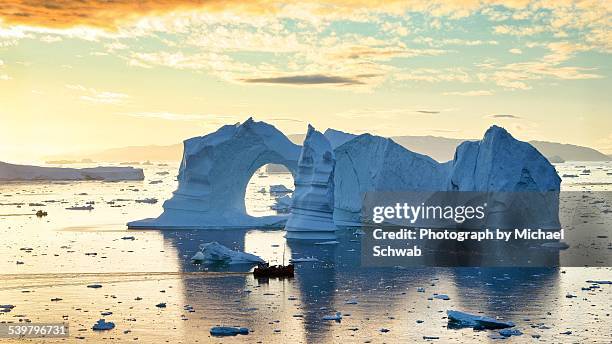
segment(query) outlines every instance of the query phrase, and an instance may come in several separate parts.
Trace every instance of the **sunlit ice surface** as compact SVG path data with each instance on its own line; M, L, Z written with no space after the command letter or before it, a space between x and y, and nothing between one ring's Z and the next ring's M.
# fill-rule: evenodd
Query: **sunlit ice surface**
M0 322L68 322L71 337L43 340L47 342L99 342L107 340L153 342L220 342L209 334L210 327L221 325L248 327L252 333L223 340L234 342L287 342L310 343L333 342L405 342L422 341L424 336L438 337L445 343L496 341L496 331L451 330L447 328L446 310L453 309L493 316L515 322L524 335L515 340L530 341L534 335L548 342L611 342L610 294L612 286L604 285L597 289L581 290L589 285L585 280L612 280L612 270L607 268L509 269L449 268L364 268L360 266L360 239L349 230L342 232L339 245L316 246L287 243L282 230L127 230L125 223L132 220L160 215L163 202L176 187L177 165L144 165L146 179L141 182L100 182L8 183L0 185L0 234L3 243L0 253L0 303L16 306L10 312L0 313ZM315 257L320 261L297 264L295 279L257 280L247 273L251 267L195 265L190 260L200 244L216 240L227 247L256 254L274 264L286 263L290 258ZM578 176L563 178L562 190L612 190L612 163L557 163L558 173ZM260 190L278 184L293 188L291 174L274 174L261 171L251 178L245 202L249 214L273 215L274 196ZM100 317L117 324L113 331L93 332L91 328ZM343 313L342 322L324 321L322 316ZM451 300L429 299L434 293L447 294ZM93 210L70 210L66 207L92 205ZM48 216L40 218L31 215L37 210L47 211ZM150 198L158 199L156 204L136 202ZM14 342L40 342L40 339L21 339Z

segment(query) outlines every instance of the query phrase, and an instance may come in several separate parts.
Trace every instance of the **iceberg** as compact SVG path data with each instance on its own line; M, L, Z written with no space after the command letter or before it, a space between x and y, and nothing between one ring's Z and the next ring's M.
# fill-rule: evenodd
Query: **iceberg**
M232 250L216 242L211 242L200 245L200 252L196 253L192 259L192 260L200 262L220 262L230 264L264 263L265 261L261 258L253 254L242 252Z
M451 170L448 187L448 191L466 191L489 192L487 223L501 228L534 227L545 229L560 229L558 214L559 204L558 194L561 181L554 166L535 148L531 144L517 140L504 129L493 125L486 132L481 141L467 141L460 144L451 163Z
M335 161L332 148L327 138L313 127L309 125L307 134L303 144L298 164L298 171L295 180L295 190L292 201L291 214L285 227L287 239L318 240L332 240L336 238L335 232L336 228L333 220L334 194L334 173Z
M80 169L72 168L45 167L26 165L20 165L0 162L0 181L60 181L83 180L117 181L128 180L133 181L144 180L144 174L142 169L130 167L105 167L83 168Z
M449 182L449 190L456 191L497 191L514 192L533 191L546 192L559 190L561 180L552 164L535 148L529 143L520 141L511 136L505 129L497 126L491 126L486 132L482 140L478 141L466 141L458 146L452 164L452 170Z
M184 151L178 177L178 187L171 198L163 203L164 212L158 217L128 223L129 228L249 228L255 227L264 228L282 228L288 216L274 216L254 217L247 214L244 200L247 185L251 177L261 166L271 163L284 165L294 175L297 169L297 162L300 152L300 146L294 144L281 132L272 125L250 118L241 124L227 125L210 134L200 137L195 137L184 141Z
M406 191L442 191L448 178L449 165L439 163L428 157L408 150L390 139L368 134L363 134L352 139L341 145L334 150L336 161L334 180L335 187L334 210L333 217L336 225L351 226L359 226L362 221L361 217L363 197L366 192L381 191L397 192Z
M506 222L521 218L525 223L543 228L558 228L558 195L561 180L552 164L530 144L513 138L503 127L491 126L480 141L466 141L458 147L453 160L445 163L439 163L427 156L413 152L387 138L365 134L350 139L350 134L327 130L336 143L344 142L334 150L336 161L334 181L335 185L334 218L336 225L355 226L362 224L361 213L364 193L372 191L383 192L412 192L461 191L492 192L494 207L488 209L496 214L490 218L491 223L502 227ZM527 213L517 216L511 213L515 209L529 209ZM519 224L511 223L509 229Z
M558 195L561 180L552 164L530 144L516 139L501 127L493 126L487 130L482 140L463 142L457 149L453 160L442 164L427 156L410 151L391 139L369 134L355 135L331 129L322 134L309 125L303 147L294 144L281 132L272 125L249 118L246 122L223 126L211 134L186 140L178 177L178 188L163 205L163 212L159 217L130 222L128 228L188 229L219 228L286 228L288 239L315 239L321 241L334 241L336 226L361 226L364 195L369 192L431 192L458 191L495 192L493 202L489 202L490 225L504 226L505 221L518 218L528 224L545 229L558 227ZM284 166L293 174L295 182L290 215L254 217L247 214L244 201L247 185L251 177L265 164L276 164ZM279 196L291 191L282 185L274 185L269 192ZM523 198L504 198L503 193L523 193L531 195ZM526 212L518 214L511 213L517 209ZM279 203L289 199L279 199Z

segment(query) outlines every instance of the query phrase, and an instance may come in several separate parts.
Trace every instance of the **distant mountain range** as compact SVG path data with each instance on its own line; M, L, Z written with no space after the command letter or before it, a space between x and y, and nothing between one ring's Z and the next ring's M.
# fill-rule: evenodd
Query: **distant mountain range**
M84 159L90 159L96 162L133 162L156 161L181 161L183 147L182 143L164 146L155 145L145 146L134 146L109 149L89 154L58 155L47 157L49 163L60 160L71 161L78 161ZM443 162L453 159L454 153L457 146L467 139L458 139L430 136L396 136L391 138L399 144L412 151L427 155L438 161ZM592 148L568 144L540 141L529 141L535 147L552 162L573 161L612 161L612 155L606 155ZM301 144L304 138L303 134L287 135L291 141L297 144Z

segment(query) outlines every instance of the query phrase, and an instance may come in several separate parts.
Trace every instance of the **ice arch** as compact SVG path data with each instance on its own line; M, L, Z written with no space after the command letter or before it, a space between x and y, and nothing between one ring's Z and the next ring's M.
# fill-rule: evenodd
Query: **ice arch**
M254 217L247 214L244 201L246 188L251 177L261 166L271 163L284 165L295 176L301 147L293 143L281 132L272 125L250 119L241 124L223 126L215 132L201 137L195 137L185 141L183 157L178 176L178 187L171 198L163 204L164 211L158 218L141 220L128 223L129 228L233 228L256 227L282 227L287 216L276 216Z

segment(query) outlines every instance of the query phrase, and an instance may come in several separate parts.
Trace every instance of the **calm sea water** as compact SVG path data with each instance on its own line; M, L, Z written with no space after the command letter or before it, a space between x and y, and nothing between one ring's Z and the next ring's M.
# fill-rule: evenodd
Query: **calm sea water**
M318 246L285 243L283 230L153 231L128 231L125 225L127 221L159 215L162 204L176 187L176 166L143 166L147 179L141 182L6 183L0 185L0 303L16 306L9 312L0 312L0 322L68 322L70 327L70 338L44 340L45 342L124 341L187 343L230 342L365 343L423 342L423 336L439 337L439 343L494 342L501 340L495 331L452 330L447 328L446 310L453 309L494 316L515 322L524 335L507 340L515 342L612 343L612 284L585 291L586 280L612 280L612 268L513 269L444 268L414 269L360 267L360 240L350 231L341 232L340 245ZM231 248L254 253L276 264L292 258L315 256L319 262L298 264L295 279L256 280L248 273L249 267L194 265L189 261L200 243L217 241ZM612 190L612 163L567 163L556 165L560 175L573 173L579 177L564 179L563 190ZM258 190L271 184L283 184L292 188L293 180L289 174L275 174L264 177L253 176L247 192L247 207L252 215L272 214L273 197ZM249 327L252 332L247 336L216 338L209 336L210 327L218 325ZM113 331L95 332L90 328L100 317L117 324ZM321 318L339 311L344 315L341 322L325 321ZM90 211L66 210L69 206L82 206L90 202L94 208ZM435 293L447 294L451 300L428 299ZM38 218L30 214L39 209L49 212L47 217ZM135 202L147 198L158 198L157 204ZM609 229L612 214L604 218ZM581 175L583 169L591 169L591 174ZM87 288L98 283L102 288ZM155 306L165 302L165 309Z

